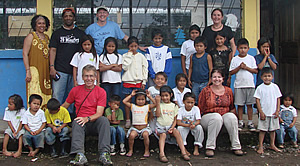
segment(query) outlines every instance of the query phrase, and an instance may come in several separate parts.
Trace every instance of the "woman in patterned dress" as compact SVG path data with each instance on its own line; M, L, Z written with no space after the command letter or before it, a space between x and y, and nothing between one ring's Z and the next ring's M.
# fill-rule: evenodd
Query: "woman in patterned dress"
M28 34L24 41L23 50L23 58L24 64L26 71L26 76L25 80L26 82L26 86L27 102L30 94L37 94L42 95L43 101L40 108L45 109L46 103L51 97L52 92L51 85L51 81L49 71L49 36L44 33L50 25L49 19L45 16L41 15L37 15L32 18L31 22L31 26L34 31Z

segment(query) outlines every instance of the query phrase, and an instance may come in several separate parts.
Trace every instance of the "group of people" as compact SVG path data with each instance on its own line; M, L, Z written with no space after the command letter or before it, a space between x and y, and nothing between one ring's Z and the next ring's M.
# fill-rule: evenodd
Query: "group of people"
M5 137L3 145L3 153L8 156L20 157L22 149L22 143L30 149L29 156L35 156L39 149L44 147L44 137L51 150L51 157L58 157L54 145L57 135L60 139L61 145L61 156L67 156L65 149L66 142L70 139L68 135L68 123L72 123L71 154L76 154L75 159L69 163L76 164L84 164L88 162L84 152L85 133L98 133L98 141L99 161L105 165L113 164L109 155L115 155L119 148L120 155L133 156L134 139L139 138L143 140L145 148L144 157L150 157L149 146L150 142L149 137L152 133L159 139L159 161L164 162L169 162L164 152L165 143L178 144L183 160L190 160L190 154L185 147L187 143L186 138L190 131L195 138L193 155L199 155L199 148L203 148L204 130L207 134L205 156L213 157L216 146L216 139L223 125L226 127L231 143L231 148L235 154L239 156L244 155L237 132L244 127L243 114L244 105L247 105L248 121L248 127L251 131L255 129L252 119L252 105L256 103L259 114L258 128L260 132L258 153L263 153L263 141L265 133L269 130L271 141L271 150L280 151L275 145L275 131L277 132L279 147L282 148L286 128L295 147L297 147L297 131L295 125L297 113L292 105L293 95L286 95L283 99L283 105L280 106L281 93L277 85L273 83L273 72L278 64L274 56L270 52L271 43L267 38L261 38L258 42L258 49L261 53L253 57L248 54L249 44L246 38L240 39L237 43L238 56L233 57L236 51L233 34L230 27L222 24L223 14L222 9L213 9L211 16L214 24L206 28L201 36L200 28L196 25L192 25L189 29L190 39L183 43L180 54L183 73L177 74L175 79L176 87L172 89L168 85L168 77L172 72L172 55L168 47L162 44L164 35L161 30L157 29L152 32L153 45L147 48L145 56L138 52L139 42L137 38L133 36L129 37L122 32L117 24L107 20L110 11L102 5L97 11L98 22L89 26L84 33L74 25L75 13L73 8L65 8L62 14L63 26L52 34L51 39L44 33L50 25L47 17L40 15L33 17L31 25L34 31L25 38L23 50L23 58L26 71L27 93L29 106L26 112L22 100L19 95L14 95L9 98L9 105L5 112L4 120L8 121L9 127L5 133ZM15 153L7 152L7 145L9 138L19 139L19 150ZM118 44L117 39L124 39L127 43L129 51L123 55L118 54ZM234 95L230 88L231 78L235 73L236 77L234 84ZM121 120L126 120L125 128L129 128L127 135L120 125ZM120 108L121 100L125 105L125 119ZM125 146L125 137L127 137L129 146L127 153ZM255 87L253 73L258 73ZM126 97L122 100L120 96L120 89ZM120 148L116 147L118 137ZM76 111L72 112L74 103ZM234 108L238 105L238 111Z

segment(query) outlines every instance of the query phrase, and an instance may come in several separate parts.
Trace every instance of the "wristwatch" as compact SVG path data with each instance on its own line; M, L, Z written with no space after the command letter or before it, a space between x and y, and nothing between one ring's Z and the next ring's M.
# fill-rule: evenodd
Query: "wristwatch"
M88 122L92 121L91 120L91 119L88 115L87 119L88 117Z

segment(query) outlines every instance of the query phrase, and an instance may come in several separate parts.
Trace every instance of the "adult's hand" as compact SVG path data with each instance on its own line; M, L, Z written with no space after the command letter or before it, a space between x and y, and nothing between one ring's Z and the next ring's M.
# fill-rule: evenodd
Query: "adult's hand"
M26 70L26 76L25 80L26 82L30 82L32 78L30 70L28 70L30 69Z
M78 117L74 119L77 123L83 127L89 120L88 121L88 117Z

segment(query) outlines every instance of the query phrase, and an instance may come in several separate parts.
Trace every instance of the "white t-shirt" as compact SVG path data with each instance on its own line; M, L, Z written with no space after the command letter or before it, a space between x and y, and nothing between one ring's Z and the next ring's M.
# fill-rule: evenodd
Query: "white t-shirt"
M194 41L190 39L186 41L185 41L182 46L181 49L181 50L180 54L186 56L185 65L186 63L186 69L189 69L190 62L190 58L192 54L196 53L196 51L194 47Z
M297 117L297 110L292 106L286 107L282 104L280 107L280 112L283 111L287 110L292 112L293 116L293 117ZM278 114L281 115L281 114L282 113Z
M188 92L192 92L191 91L189 88L184 88L183 92L181 93L176 86L174 89L173 87L174 96L174 100L172 101L177 101L178 105L180 108L183 107L184 107L183 99L184 95Z
M252 73L246 70L242 69L241 69L235 74L236 76L234 84L234 88L255 88L254 81L254 77ZM254 57L248 54L244 57L236 56L232 58L229 70L230 71L234 70L236 68L243 62L245 63L247 67L254 69L258 69L257 68L256 62Z
M260 99L261 108L265 115L271 117L276 112L277 104L277 99L282 96L279 88L276 84L272 83L269 85L262 83L262 84L258 86L256 90L255 89L254 97Z
M17 110L10 111L8 108L8 106L5 110L4 116L3 119L5 121L10 121L15 131L17 131L19 127L20 123L22 120L22 118L26 110L24 109L26 108L21 108L19 112L17 112Z
M158 95L160 95L160 90L155 88L155 86L152 86L148 88L148 90L150 94L153 99ZM147 100L149 101L148 97Z
M44 111L40 109L37 111L35 115L31 114L32 113L28 110L31 108L28 108L26 112L25 112L23 117L22 120L22 124L27 124L31 131L32 130L33 132L38 130L42 125L42 124L46 122L46 117L45 119Z
M162 45L158 47L154 46L152 46L148 47L147 52L145 55L145 56L147 59L147 60L152 62L152 67L155 73L160 72L165 70L165 66L167 58L168 59L172 59L172 55L170 51L168 46Z
M96 70L99 70L99 58L97 54L97 58L94 59L93 55L92 53L88 53L84 52L82 54L78 52L76 53L75 53L70 63L70 65L71 65L78 68L77 75L77 79L78 85L83 85L84 83L83 79L82 78L82 71L83 67L84 67L89 64L95 66ZM95 83L96 85L96 80Z
M121 72L117 72L110 70L106 70L108 71L103 71L101 76L102 82L103 83L121 83ZM118 54L119 58L114 54L107 54L107 58L102 54L100 57L100 62L105 65L117 64L120 65L122 64L122 55ZM107 59L108 57L108 61Z
M138 106L134 104L131 104L132 120L132 125L144 125L148 124L148 112L150 112L150 108L148 103L148 105L140 106Z
M200 110L197 106L193 106L191 110L190 111L186 111L185 107L181 107L178 111L177 120L181 120L182 123L189 124L201 119Z

